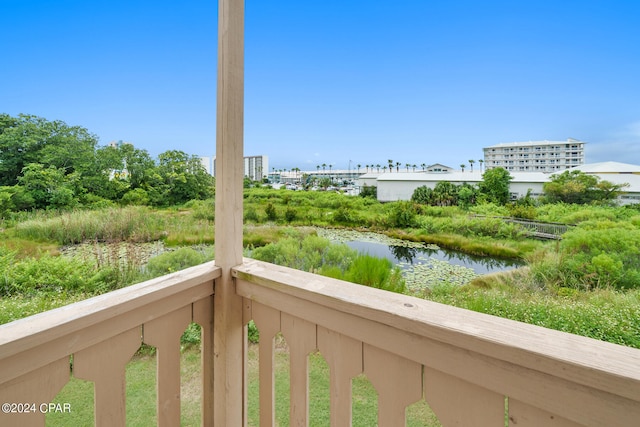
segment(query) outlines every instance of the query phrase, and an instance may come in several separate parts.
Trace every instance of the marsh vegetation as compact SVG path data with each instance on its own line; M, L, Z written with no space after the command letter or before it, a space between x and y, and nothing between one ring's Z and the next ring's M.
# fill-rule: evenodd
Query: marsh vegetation
M510 215L508 207L487 203L465 209L456 206L436 207L410 202L380 203L371 198L347 196L328 192L302 192L254 188L245 190L245 231L243 239L248 256L330 276L564 331L640 348L640 210L628 207L586 206L557 203L534 206L536 220L573 224L561 241L548 242L527 238L523 229L498 217ZM1 222L0 265L0 319L2 323L203 262L214 257L214 202L210 199L162 209L143 206L110 207L92 210L38 211L8 215ZM527 266L514 271L482 275L465 268L427 258L410 263L393 263L356 250L344 244L349 232L382 242L391 238L409 248L451 249L487 259L514 261Z

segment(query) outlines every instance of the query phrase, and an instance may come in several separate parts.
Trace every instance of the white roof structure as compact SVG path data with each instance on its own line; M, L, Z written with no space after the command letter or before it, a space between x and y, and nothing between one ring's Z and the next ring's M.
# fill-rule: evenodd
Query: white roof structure
M604 162L581 165L573 168L589 174L640 174L640 166L631 164L609 161L608 162Z
M410 199L415 189L425 185L432 188L440 181L447 181L457 185L465 183L476 185L482 181L483 172L479 170L472 171L455 171L446 173L413 172L371 173L360 176L359 185L377 185L378 200L385 202ZM602 180L608 181L618 185L629 184L623 191L619 198L620 204L640 203L640 166L614 162L605 162L585 165L575 168L583 172L596 175ZM514 197L523 197L530 191L534 197L544 194L542 190L544 183L549 182L552 175L564 172L559 171L554 173L532 172L509 172L513 178L510 185L510 191Z

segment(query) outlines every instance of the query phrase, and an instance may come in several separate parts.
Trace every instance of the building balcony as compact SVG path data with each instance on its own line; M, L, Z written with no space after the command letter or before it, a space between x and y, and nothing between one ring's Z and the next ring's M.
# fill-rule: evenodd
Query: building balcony
M329 366L330 410L325 419L332 426L349 426L353 422L351 380L364 373L378 393L378 426L404 426L406 406L425 400L444 426L590 427L637 426L640 419L640 350L615 345L336 280L248 259L242 259L244 56L244 0L220 0L218 19L218 89L216 145L215 261L0 326L0 426L44 426L46 408L72 376L93 382L94 426L126 426L125 397L126 393L125 366L143 342L157 350L156 415L158 426L180 426L180 337L191 321L201 325L201 417L203 426L230 427L247 425L247 323L253 319L259 330L259 410L261 427L274 425L274 336L282 334L288 343L290 355L290 425L309 426L309 354L319 351Z
M378 426L404 426L406 406L425 399L444 426L636 426L640 417L640 350L633 349L430 302L248 259L232 269L234 296L241 300L242 312L234 328L240 330L252 319L259 329L260 426L274 425L274 336L282 333L290 348L290 425L308 425L308 355L318 351L327 361L330 372L330 412L327 425L352 425L351 380L364 373L378 392ZM157 426L180 426L180 336L191 321L202 325L202 425L225 425L214 421L215 408L219 395L214 372L219 353L218 327L213 320L221 269L208 263L0 326L0 402L49 403L72 376L94 382L95 426L125 426L125 365L143 342L157 348ZM44 413L0 414L1 426L44 426ZM236 356L243 368L225 380L245 383L247 340L244 332L242 345ZM223 395L228 404L246 408L246 386L238 402Z

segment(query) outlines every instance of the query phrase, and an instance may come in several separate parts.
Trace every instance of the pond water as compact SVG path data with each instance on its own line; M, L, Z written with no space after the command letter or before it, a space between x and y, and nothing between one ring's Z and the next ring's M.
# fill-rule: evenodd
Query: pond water
M512 260L495 259L487 257L480 257L443 249L431 245L413 246L409 247L405 246L364 241L351 240L343 242L350 247L364 253L381 258L386 258L402 267L419 263L423 263L428 259L433 259L443 261L447 263L472 269L476 274L485 274L493 272L509 270L516 268L522 264L521 262Z
M401 268L402 274L410 291L420 292L421 289L428 288L441 284L465 285L475 278L484 274L514 269L522 265L520 261L498 259L474 256L459 252L442 249L435 245L431 245L390 238L385 235L368 232L360 232L349 230L339 230L317 229L317 234L334 242L343 243L360 252L381 258L386 258Z

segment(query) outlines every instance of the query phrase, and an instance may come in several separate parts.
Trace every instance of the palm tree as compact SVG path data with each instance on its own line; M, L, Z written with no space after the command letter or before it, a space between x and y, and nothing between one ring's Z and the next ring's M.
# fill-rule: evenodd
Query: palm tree
M361 168L361 164L357 164L357 171L359 174L359 169Z
M378 164L376 165L377 171L379 174L379 170L381 166L382 165Z
M413 173L414 171L415 173L415 170L417 166L416 164L412 164Z
M463 173L466 166L465 164L461 164L460 166Z
M392 172L393 162L394 164L393 160L389 159L388 161L389 167L390 172Z
M471 159L468 161L470 166L470 171L473 172L473 165L475 162L476 161Z
M481 173L483 169L483 165L484 161L481 159L478 160L480 167L480 168Z
M402 164L400 162L396 162L396 171L398 174L399 170L399 166Z
M426 171L425 170L427 166L425 163L423 163L421 164L422 170L422 171Z
M406 168L406 171L409 172L409 167L412 166L408 163L405 164Z
M323 163L322 166L323 170L323 174L324 174L326 170L326 165L327 167L326 163Z

